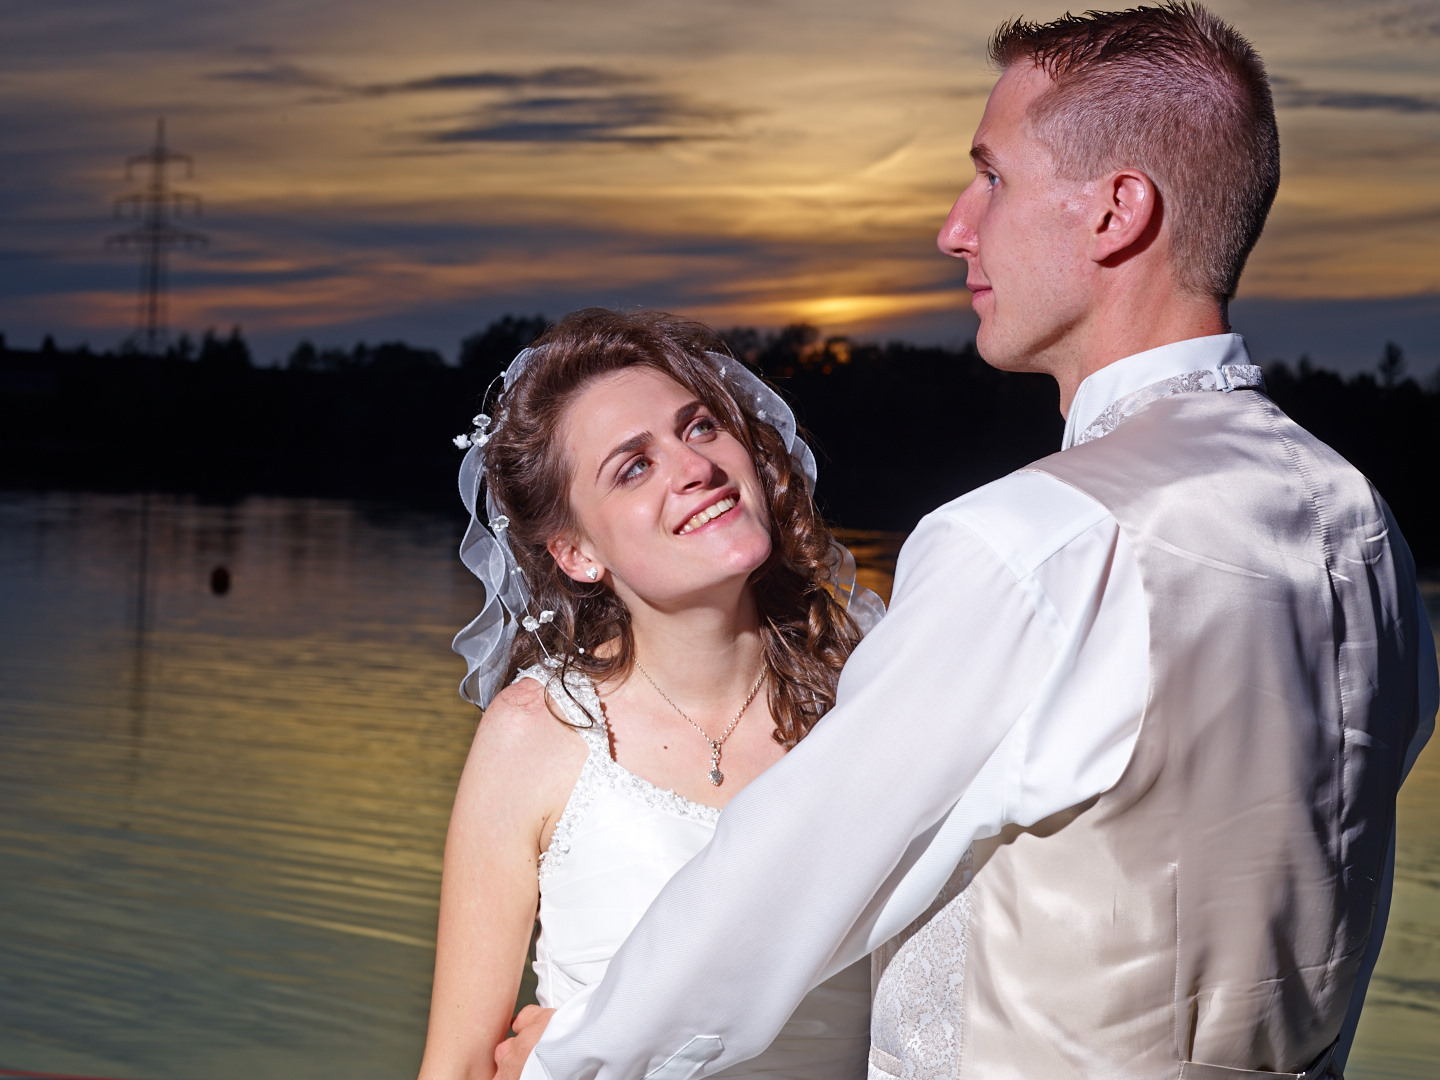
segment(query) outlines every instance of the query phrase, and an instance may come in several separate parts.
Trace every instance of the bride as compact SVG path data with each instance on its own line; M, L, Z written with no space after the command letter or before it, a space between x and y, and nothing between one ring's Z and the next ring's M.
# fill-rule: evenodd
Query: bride
M786 405L700 326L660 314L587 309L568 316L510 364L495 412L455 442L468 449L460 486L473 517L460 554L486 585L486 607L455 641L471 667L460 692L485 710L460 781L446 843L433 994L421 1080L492 1077L494 1049L507 1034L537 914L534 966L539 1004L550 1009L598 984L612 955L671 876L707 843L725 803L799 741L832 703L839 671L865 625L879 615L879 599L854 585L854 562L823 525L810 498L815 466ZM826 1080L864 1077L869 1043L869 967L862 961L813 990L764 1054L720 1075ZM477 504L482 481L489 531L479 523Z

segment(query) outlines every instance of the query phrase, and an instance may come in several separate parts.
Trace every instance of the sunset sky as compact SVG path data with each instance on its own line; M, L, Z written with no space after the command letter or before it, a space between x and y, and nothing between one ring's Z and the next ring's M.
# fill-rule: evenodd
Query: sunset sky
M1064 7L929 0L611 0L605 4L564 0L249 0L245 4L166 0L11 0L0 40L0 328L12 344L33 346L48 331L62 344L115 345L134 323L136 258L106 248L113 198L128 191L122 162L148 145L163 114L172 146L195 156L194 177L175 170L176 187L202 196L208 248L174 258L171 325L191 332L240 324L263 362L282 358L302 336L327 345L400 338L454 355L459 339L504 312L559 314L585 304L661 306L723 325L813 321L832 334L959 343L974 334L962 264L942 257L932 244L937 225L971 172L965 153L992 79L983 47L997 21L1011 15L1051 18ZM1438 0L1221 0L1212 6L1250 36L1268 62L1280 108L1284 176L1276 208L1246 274L1234 317L1261 359L1300 355L1346 370L1373 365L1386 339L1398 341L1421 376L1440 364L1440 10Z

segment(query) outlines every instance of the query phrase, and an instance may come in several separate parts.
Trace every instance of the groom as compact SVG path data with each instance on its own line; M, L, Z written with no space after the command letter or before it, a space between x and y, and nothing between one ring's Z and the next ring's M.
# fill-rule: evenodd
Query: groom
M1278 187L1278 139L1262 62L1238 33L1192 3L1001 27L991 49L1001 69L970 151L977 170L939 233L942 250L967 261L981 355L999 368L1050 373L1067 419L1063 451L938 509L918 526L899 559L892 610L846 665L835 709L798 748L731 802L709 847L673 879L613 960L603 983L555 1013L522 1075L557 1080L703 1077L760 1053L812 985L876 950L870 1077L1151 1078L1339 1077L1383 932L1389 898L1396 791L1434 724L1435 653L1405 542L1366 479L1271 405L1225 310ZM502 1076L514 1075L540 1024L502 1048Z

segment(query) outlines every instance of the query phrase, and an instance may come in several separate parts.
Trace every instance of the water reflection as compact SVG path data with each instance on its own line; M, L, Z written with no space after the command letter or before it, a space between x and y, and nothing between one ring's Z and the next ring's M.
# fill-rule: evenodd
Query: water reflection
M221 507L162 497L0 495L0 991L0 1068L132 1077L396 1077L414 1073L424 1036L444 828L476 714L454 694L463 667L447 643L475 610L478 588L454 555L462 524L454 520L323 501L256 499ZM1440 753L1426 754L1402 801L1402 841L1395 917L1349 1076L1363 1079L1433 1076L1440 1051ZM850 534L865 584L886 593L898 539L882 534ZM226 568L229 590L212 588L215 568Z
M205 507L164 499L26 496L0 502L0 832L0 1067L137 1076L392 1076L413 1070L424 1034L443 826L476 714L453 693L461 672L447 639L472 613L474 585L452 554L459 534L449 521L317 503L252 499L237 507ZM210 572L222 560L233 576L228 595L214 595Z

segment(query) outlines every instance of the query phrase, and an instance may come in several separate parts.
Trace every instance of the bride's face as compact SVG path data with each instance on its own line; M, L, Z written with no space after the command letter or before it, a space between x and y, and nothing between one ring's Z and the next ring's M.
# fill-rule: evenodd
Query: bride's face
M583 390L564 415L564 441L570 472L570 500L581 535L550 547L564 571L581 582L589 565L600 565L623 600L664 608L680 607L726 584L743 583L770 554L769 518L755 466L743 444L718 425L710 410L689 390L655 368L633 367L598 378Z

